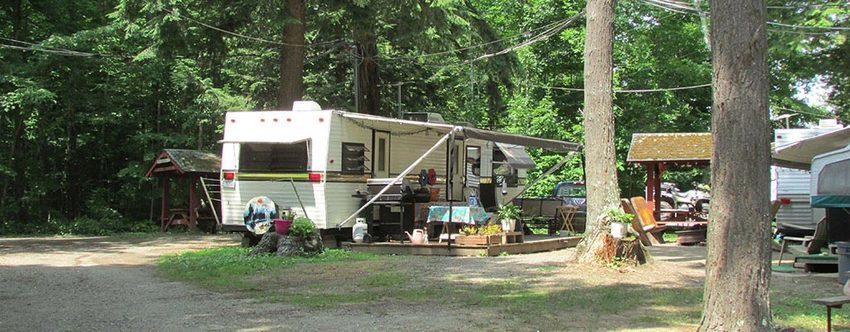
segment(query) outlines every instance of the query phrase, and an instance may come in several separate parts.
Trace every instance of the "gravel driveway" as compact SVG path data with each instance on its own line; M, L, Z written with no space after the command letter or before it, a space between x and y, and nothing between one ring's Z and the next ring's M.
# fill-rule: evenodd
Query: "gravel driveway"
M162 254L198 248L236 244L238 239L227 235L213 236L176 236L132 238L97 237L89 238L0 238L0 331L180 331L203 330L264 330L269 328L269 320L258 317L257 312L271 312L285 308L275 308L226 295L205 291L184 283L172 282L157 276L154 261Z

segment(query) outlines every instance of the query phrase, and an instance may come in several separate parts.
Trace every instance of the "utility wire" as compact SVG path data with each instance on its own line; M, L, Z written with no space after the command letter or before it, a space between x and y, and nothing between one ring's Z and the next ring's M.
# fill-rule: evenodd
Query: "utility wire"
M643 3L668 10L686 14L698 14L699 10L696 8L676 1L668 0L642 0ZM805 26L788 24L771 21L765 22L770 25L785 27L795 29L813 29L818 30L841 31L850 31L850 27L840 27Z
M585 10L582 11L571 17L563 21L563 23L557 25L527 40L494 53L486 54L469 61L470 63L500 55L506 54L533 44L542 40L545 40L558 33L585 15Z
M710 87L713 83L707 83L705 84L687 86L667 88L645 89L616 89L612 91L615 93L642 93L657 92L674 91ZM533 84L529 86L540 88L556 90L568 91L577 92L582 92L586 90L582 88L573 88L563 87L549 86L535 85Z
M10 42L25 45L27 46L0 44L0 48L12 49L22 51L42 52L66 56L87 57L125 57L118 55L113 55L89 52L78 51L62 48L44 46L44 45L0 36L0 40L4 40Z
M12 49L17 50L23 51L42 52L61 55L67 56L86 57L99 57L112 56L110 55L106 55L93 53L73 51L67 50L59 50L43 48L26 47L20 46L10 45L4 44L0 44L0 48Z
M417 55L393 57L387 57L379 56L380 59L385 60L415 59L427 57L451 54L459 52L482 47L508 40L511 40L528 35L539 30L550 29L554 26L560 25L569 20L571 20L571 18L561 20L557 21L517 34L499 39L455 49L431 53Z
M776 22L770 22L770 21L766 24L777 26L786 27L794 29L811 29L818 30L841 31L850 31L850 27L838 27L834 26L830 27L816 26L806 26L787 24Z
M304 47L308 48L320 46L328 44L336 44L342 40L337 40L312 44L295 44L279 42L246 35L232 31L227 30L208 24L187 16L181 15L175 9L170 12L176 16L195 23L204 27L234 36L250 40L282 46L299 47Z

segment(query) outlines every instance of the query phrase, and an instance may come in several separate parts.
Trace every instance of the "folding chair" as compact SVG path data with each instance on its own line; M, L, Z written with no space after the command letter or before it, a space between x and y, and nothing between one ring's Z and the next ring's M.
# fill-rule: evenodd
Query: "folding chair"
M557 207L557 211L563 223L560 229L562 231L566 231L572 234L576 234L576 231L572 223L574 217L577 209L577 207L572 205L565 205Z

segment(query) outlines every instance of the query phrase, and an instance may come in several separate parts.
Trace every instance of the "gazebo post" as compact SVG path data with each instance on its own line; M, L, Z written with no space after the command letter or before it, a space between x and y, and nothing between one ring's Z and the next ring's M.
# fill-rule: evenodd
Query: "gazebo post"
M163 232L168 229L163 227L170 217L169 214L170 206L169 208L170 194L170 179L167 177L159 177L161 181L162 192L161 205L161 210L160 225Z
M645 195L646 199L651 206L655 206L654 202L655 198L655 191L657 190L655 184L655 176L656 162L650 162L644 164L646 168L647 175L646 176L646 181L645 186L646 184Z
M653 185L654 187L654 195L652 199L654 205L655 217L660 221L661 197L661 180L665 166L664 162L657 162L654 168L654 174L653 178L655 182Z
M188 210L189 225L188 225L190 229L195 229L197 225L197 217L196 212L199 207L197 194L196 189L197 176L192 176L188 178L189 190L189 212Z

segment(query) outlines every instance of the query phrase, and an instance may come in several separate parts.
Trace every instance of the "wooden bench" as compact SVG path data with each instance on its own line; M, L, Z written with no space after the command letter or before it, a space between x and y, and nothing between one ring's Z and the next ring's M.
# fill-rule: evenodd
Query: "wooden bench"
M850 299L846 296L837 296L833 297L821 298L812 300L813 303L823 305L826 307L827 313L827 331L831 332L831 308L841 308L842 305L850 303Z

